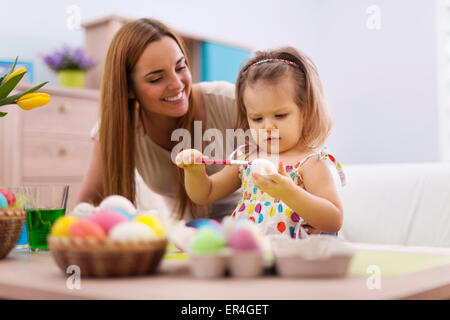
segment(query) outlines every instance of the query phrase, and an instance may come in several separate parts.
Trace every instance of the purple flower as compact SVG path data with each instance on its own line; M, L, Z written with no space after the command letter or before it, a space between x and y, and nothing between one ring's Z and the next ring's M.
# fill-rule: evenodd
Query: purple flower
M44 62L54 71L63 70L87 70L96 64L94 62L90 57L87 56L82 48L72 48L64 44L63 48L55 51L51 54L43 57Z

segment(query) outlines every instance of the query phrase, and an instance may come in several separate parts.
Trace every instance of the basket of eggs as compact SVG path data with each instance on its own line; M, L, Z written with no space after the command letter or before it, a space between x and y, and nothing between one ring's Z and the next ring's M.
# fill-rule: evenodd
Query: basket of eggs
M25 220L25 212L16 201L15 194L9 189L0 189L0 259L5 258L16 245L22 231Z
M162 222L155 213L138 213L131 202L123 197L115 195L105 198L99 206L95 207L87 203L80 203L67 215L58 219L53 225L47 241L54 260L61 270L66 273L68 267L72 265L78 266L82 277L110 277L143 275L155 273L165 253L167 244L166 228Z

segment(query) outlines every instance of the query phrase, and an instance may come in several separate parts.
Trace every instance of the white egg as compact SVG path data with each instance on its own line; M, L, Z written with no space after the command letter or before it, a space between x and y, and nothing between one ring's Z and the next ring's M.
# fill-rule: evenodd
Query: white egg
M95 206L92 205L92 204L84 202L80 202L69 214L69 215L78 217L83 219L88 217L92 215L96 210Z
M114 241L122 242L126 242L133 241L131 242L144 241L149 241L158 239L158 237L152 229L148 226L142 223L134 221L128 221L117 224L110 230L109 234L109 238Z
M254 160L251 163L251 171L254 173L264 176L271 175L277 173L277 169L274 164L270 161L266 159L259 158Z
M126 198L122 196L118 195L112 195L107 197L100 203L99 208L107 210L108 209L112 209L117 208L122 209L129 213L129 214L134 215L136 214L136 209L132 202Z

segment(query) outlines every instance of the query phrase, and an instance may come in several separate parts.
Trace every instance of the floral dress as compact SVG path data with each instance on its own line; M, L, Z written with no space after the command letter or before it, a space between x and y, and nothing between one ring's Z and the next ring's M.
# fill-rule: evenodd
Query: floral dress
M308 237L305 227L308 223L302 219L298 213L294 211L281 201L265 193L255 186L251 177L251 167L247 165L241 165L239 169L239 176L242 182L241 186L243 194L231 216L237 221L248 219L254 222L264 235L277 234L285 235L295 239L300 239ZM306 189L299 171L304 162L311 157L317 156L319 160L330 159L337 169L343 187L345 184L345 177L340 164L332 154L324 150L322 150L308 155L294 165L287 165L285 168L286 172L299 187Z

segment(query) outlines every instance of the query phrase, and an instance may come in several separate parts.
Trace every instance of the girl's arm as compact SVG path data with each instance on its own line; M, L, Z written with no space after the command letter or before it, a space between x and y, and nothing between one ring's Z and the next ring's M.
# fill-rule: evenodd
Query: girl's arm
M279 174L273 175L268 179L254 174L255 184L275 198L279 199L296 212L306 221L312 226L326 233L333 233L339 231L342 226L343 218L343 212L342 205L335 187L333 178L329 169L325 161L312 158L305 162L302 176L306 190L298 186L288 177L284 171L284 167L280 163Z
M198 204L203 205L211 203L221 199L230 194L239 188L241 183L238 174L238 166L228 166L211 176L208 176L206 172L205 164L196 164L194 160L203 156L198 150L191 149L183 151L177 156L176 161L178 166L184 169L185 177L185 187L188 195L192 201Z

